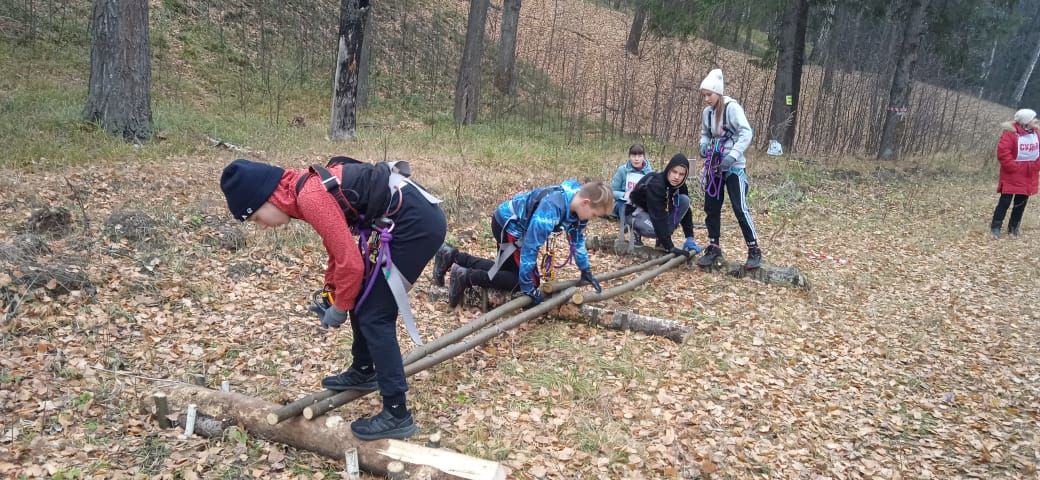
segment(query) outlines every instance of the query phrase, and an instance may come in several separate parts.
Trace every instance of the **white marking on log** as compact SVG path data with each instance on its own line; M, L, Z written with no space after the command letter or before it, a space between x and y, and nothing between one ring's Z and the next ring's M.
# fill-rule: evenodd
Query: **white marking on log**
M193 434L195 425L197 408L196 404L189 404L187 411L186 417L184 434L185 438L190 438Z
M358 480L360 477L360 467L359 465L357 448L351 448L345 451L346 473L349 480ZM403 471L403 464L402 469Z
M434 450L405 442L391 439L386 450L380 450L378 453L392 459L408 463L426 465L458 477L470 479L481 479L506 480L505 472L498 463L477 459L448 450Z

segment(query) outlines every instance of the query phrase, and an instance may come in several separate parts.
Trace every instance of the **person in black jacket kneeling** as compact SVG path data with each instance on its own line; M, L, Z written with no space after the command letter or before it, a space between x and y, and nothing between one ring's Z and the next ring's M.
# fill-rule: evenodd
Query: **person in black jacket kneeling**
M662 171L649 174L643 177L631 192L626 210L626 223L631 227L636 238L643 237L656 238L658 248L688 257L691 251L697 253L701 251L694 239L689 193L686 183L689 171L689 161L685 155L677 153ZM672 240L672 233L681 225L686 239L682 249L676 248Z

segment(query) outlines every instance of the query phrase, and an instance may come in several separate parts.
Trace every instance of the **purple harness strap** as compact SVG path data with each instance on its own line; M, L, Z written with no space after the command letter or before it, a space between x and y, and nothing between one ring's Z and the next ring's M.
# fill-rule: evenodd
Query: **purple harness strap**
M392 233L395 224L391 221L388 227L358 228L359 246L364 262L364 269L365 288L355 305L355 309L359 309L370 293L375 283L376 276L380 270L389 271L392 264L392 259L390 249L390 244L393 238ZM371 259L371 253L369 245L369 238L373 230L379 234L379 243L375 263Z
M702 179L704 191L708 196L714 197L718 197L721 192L725 173L716 171L721 164L726 152L724 146L727 139L723 138L715 141L714 147L708 156L704 160Z

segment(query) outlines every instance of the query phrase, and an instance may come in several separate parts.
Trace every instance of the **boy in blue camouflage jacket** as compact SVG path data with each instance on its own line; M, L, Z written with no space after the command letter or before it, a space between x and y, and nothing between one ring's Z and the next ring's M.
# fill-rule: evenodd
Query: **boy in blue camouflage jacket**
M604 182L591 182L583 185L573 178L558 185L539 188L517 194L499 205L491 218L491 229L499 247L499 255L495 261L460 252L455 248L445 244L435 256L433 279L435 284L444 285L444 276L450 268L449 304L453 309L460 303L466 290L473 286L489 287L497 290L514 291L517 287L537 304L544 299L539 287L538 255L540 250L553 232L565 232L569 246L570 253L581 272L581 279L600 291L599 283L591 273L585 242L584 230L589 220L607 214L615 204L612 192Z

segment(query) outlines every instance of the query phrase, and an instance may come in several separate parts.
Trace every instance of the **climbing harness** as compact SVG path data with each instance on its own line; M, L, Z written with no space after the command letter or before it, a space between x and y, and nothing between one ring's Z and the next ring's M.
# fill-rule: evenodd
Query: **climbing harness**
M548 238L543 247L539 264L539 273L541 281L550 282L555 280L555 273L557 268L561 268L571 263L575 257L576 249L568 237L568 255L561 264L555 264L555 259L560 256L557 246L556 240L561 232L556 232Z
M393 262L390 246L392 242L395 224L391 218L399 212L403 205L403 196L402 189L410 185L418 190L429 203L436 204L442 202L409 178L411 174L409 163L405 161L394 161L383 164L390 170L387 186L390 191L390 205L382 217L369 223L364 215L359 213L343 192L340 177L331 174L326 168L315 165L310 167L311 172L318 174L325 188L338 202L353 233L358 235L358 246L364 262L363 293L355 303L355 310L360 309L371 292L374 285L377 274L382 274L390 289L411 339L417 345L423 344L414 320L407 294L412 285L404 276ZM332 295L328 294L327 303L332 304ZM326 300L323 292L321 300ZM381 168L379 163L375 168Z
M712 139L708 145L708 154L705 158L699 179L702 190L707 195L711 197L718 197L721 192L724 182L725 172L718 171L722 162L726 154L725 144L728 140L728 136L720 138Z
M509 224L515 222L520 224L522 231L526 231L530 219L542 200L549 194L563 190L558 186L551 186L532 191L525 202L524 212L527 216L526 220L521 218L519 214L514 210L512 201L508 202L510 210L510 217L506 219L502 227L501 238L498 238L499 252L493 265L488 271L488 278L492 280L504 264L514 253L523 247L522 237L509 241L507 230Z

